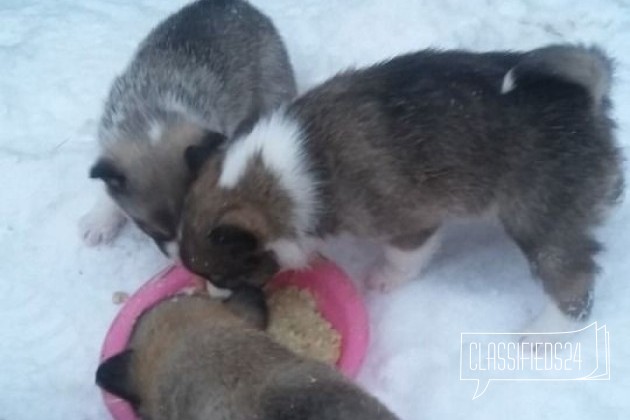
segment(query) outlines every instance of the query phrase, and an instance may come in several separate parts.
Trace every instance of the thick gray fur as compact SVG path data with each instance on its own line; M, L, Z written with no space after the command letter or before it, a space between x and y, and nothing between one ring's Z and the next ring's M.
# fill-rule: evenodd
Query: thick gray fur
M305 147L310 151L312 169L318 176L324 210L315 228L320 236L343 231L382 240L406 250L422 245L427 235L449 218L495 212L506 229L527 256L535 273L543 280L544 286L564 313L580 319L589 314L596 263L592 257L600 248L591 231L601 221L606 209L618 200L623 187L621 156L613 135L614 125L608 114L608 92L612 76L610 62L600 50L567 45L549 47L525 53L485 53L425 51L400 57L366 69L343 73L300 97L288 110L305 128ZM502 95L501 88L506 73L514 71L515 88Z
M217 132L230 137L237 131L245 131L261 115L266 114L294 96L296 89L293 73L285 47L271 20L244 0L201 0L190 4L160 23L140 45L128 67L114 82L105 106L97 135L102 149L100 171L93 171L92 177L101 177L102 167L106 166L108 175L113 170L122 173L125 189L109 189L110 194L125 212L147 233L160 242L174 239L182 203L190 178L182 158L185 147L203 142L204 133Z
M593 257L600 248L592 229L602 221L607 209L618 200L623 188L622 157L614 137L614 124L609 115L608 91L612 75L608 58L599 50L563 44L526 52L477 53L427 50L402 56L359 70L345 71L302 95L277 116L277 120L301 127L301 134L295 138L316 196L310 227L296 226L289 217L301 204L277 182L278 173L268 170L261 159L251 159L234 189L213 188L220 164L211 161L191 190L185 211L181 260L202 275L219 273L226 278L257 278L253 272L264 272L270 265L268 252L279 240L299 242L298 247L306 248L308 237L324 237L345 232L374 240L406 254L417 252L442 224L454 218L495 215L522 250L547 291L564 314L580 319L588 316L592 303L592 289L597 266ZM257 267L249 266L226 259L217 247L208 246L204 235L224 219L257 237L260 247ZM230 202L233 207L250 209L247 214L229 214L214 202ZM509 74L515 78L510 89L504 89Z

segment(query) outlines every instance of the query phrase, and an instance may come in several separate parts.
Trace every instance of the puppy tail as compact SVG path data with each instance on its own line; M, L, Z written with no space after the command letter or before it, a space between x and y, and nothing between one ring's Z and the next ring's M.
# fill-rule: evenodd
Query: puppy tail
M589 47L569 45L553 45L548 47L537 49L525 54L519 63L507 72L504 77L501 89L501 94L506 94L529 84L551 79L580 86L588 92L596 108L600 107L606 99L610 89L613 71L612 62L601 49L594 47Z

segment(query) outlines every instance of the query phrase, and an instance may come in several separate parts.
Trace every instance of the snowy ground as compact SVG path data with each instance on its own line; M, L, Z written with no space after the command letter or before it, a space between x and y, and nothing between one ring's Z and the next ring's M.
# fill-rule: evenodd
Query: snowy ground
M102 101L115 74L122 69L140 38L156 23L184 2L179 0L1 0L0 5L0 172L4 181L0 193L0 420L108 419L92 378L104 332L118 309L111 301L113 290L132 291L167 262L138 231L128 226L113 246L90 250L79 243L76 220L88 209L99 186L85 176L95 152L94 132ZM630 409L630 324L629 247L630 205L623 204L600 231L608 250L599 258L604 269L597 288L593 319L607 325L611 335L612 378L610 382L493 383L483 397L471 402L474 383L459 381L459 334L463 331L512 331L521 329L541 308L543 297L516 248L497 231L478 225L450 227L445 244L423 278L388 296L369 296L374 338L360 381L405 419L497 419L568 418L573 419L626 418ZM601 43L618 61L614 99L621 143L628 149L630 128L630 3L625 0L592 1L336 0L256 0L257 4L275 20L287 43L302 90L351 64L366 64L399 53L431 46L480 50L532 48L549 42L576 41ZM360 272L363 258L344 251L352 272Z

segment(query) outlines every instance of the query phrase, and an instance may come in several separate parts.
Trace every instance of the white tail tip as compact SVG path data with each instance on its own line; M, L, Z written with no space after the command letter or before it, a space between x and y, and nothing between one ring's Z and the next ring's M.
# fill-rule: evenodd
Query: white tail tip
M515 79L514 81L513 68L506 73L506 74L503 79L502 85L501 88L501 94L505 94L508 93L513 90L516 86Z

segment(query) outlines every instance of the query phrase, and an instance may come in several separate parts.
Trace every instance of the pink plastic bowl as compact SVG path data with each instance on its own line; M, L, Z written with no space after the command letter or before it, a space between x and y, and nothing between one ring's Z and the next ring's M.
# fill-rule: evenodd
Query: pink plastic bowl
M337 363L337 368L348 377L353 378L361 367L369 343L369 325L366 309L360 296L352 282L342 270L329 261L319 261L310 270L298 271L287 271L279 274L272 280L270 287L274 289L291 286L307 289L313 294L320 312L342 336L342 345L340 358ZM155 276L130 297L114 320L106 336L101 352L101 361L125 350L135 322L142 313L156 304L177 294L198 288L199 284L191 273L178 265L167 269ZM131 407L126 401L103 391L105 404L115 420L133 420L138 419Z

